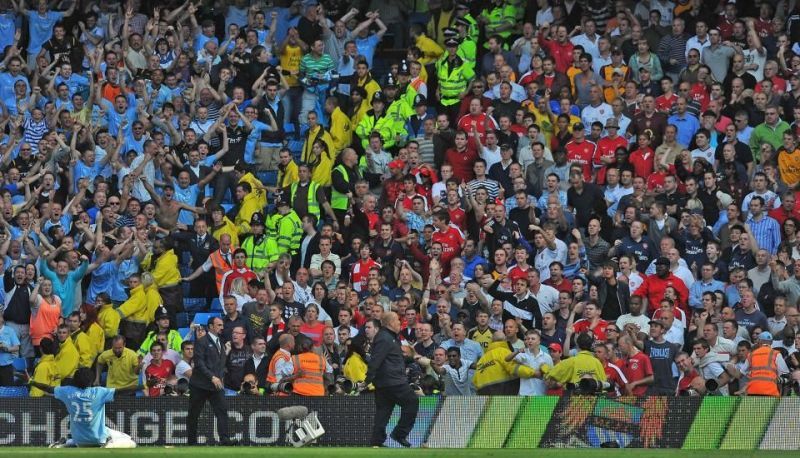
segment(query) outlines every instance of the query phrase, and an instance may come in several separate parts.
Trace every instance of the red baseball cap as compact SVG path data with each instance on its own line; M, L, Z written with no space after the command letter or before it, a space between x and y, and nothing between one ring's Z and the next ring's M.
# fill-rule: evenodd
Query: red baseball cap
M558 343L551 343L548 347L549 350L555 351L561 353L563 350L562 345Z

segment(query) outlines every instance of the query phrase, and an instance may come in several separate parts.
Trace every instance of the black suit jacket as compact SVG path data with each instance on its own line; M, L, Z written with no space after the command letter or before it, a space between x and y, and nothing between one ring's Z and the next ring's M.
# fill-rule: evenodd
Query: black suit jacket
M189 252L191 256L191 269L196 269L206 261L211 253L219 249L219 243L210 233L206 234L202 244L198 244L196 232L179 231L173 234L173 238L180 242L181 251Z
M245 361L244 370L244 374L255 374L258 384L260 388L266 388L266 375L270 359L268 359L266 353L261 360L258 366L256 367L252 356Z
M319 243L321 236L318 231L311 239L309 243L305 254L305 258L299 260L301 266L307 269L310 267L310 262L313 255L320 253ZM309 235L305 235L301 241L301 245ZM301 253L301 250L298 250L298 254L296 256L300 257Z
M205 390L212 391L217 390L211 381L212 377L216 376L223 381L226 368L226 355L223 347L219 348L216 346L210 336L206 335L196 341L195 346L194 361L195 365L190 380L190 386L198 387ZM219 339L220 345L224 345L221 339Z
M204 165L199 165L199 175L194 172L191 167L185 166L184 169L190 174L190 184L196 184L205 177L212 172L212 168L208 166Z

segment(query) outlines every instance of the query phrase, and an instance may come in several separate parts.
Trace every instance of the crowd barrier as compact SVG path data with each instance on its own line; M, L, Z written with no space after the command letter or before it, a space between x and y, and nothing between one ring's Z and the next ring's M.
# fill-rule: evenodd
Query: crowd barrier
M617 399L590 397L427 397L421 399L418 418L409 440L415 446L434 448L581 448L613 443L621 447L755 450L759 449L794 450L800 448L800 398L676 397L625 397ZM368 446L375 406L370 395L356 397L297 398L237 397L228 399L230 430L242 444L253 446L285 445L285 427L278 418L276 410L291 405L303 405L316 412L327 432L320 440L320 446ZM130 434L140 446L186 444L187 398L119 398L107 407L107 421L110 426ZM34 399L0 399L0 445L44 446L65 435L68 429L66 411L59 402L48 398ZM213 417L208 406L200 419L200 443L210 442L204 435L215 431ZM395 411L387 428L390 432L400 415ZM400 446L390 440L390 446Z

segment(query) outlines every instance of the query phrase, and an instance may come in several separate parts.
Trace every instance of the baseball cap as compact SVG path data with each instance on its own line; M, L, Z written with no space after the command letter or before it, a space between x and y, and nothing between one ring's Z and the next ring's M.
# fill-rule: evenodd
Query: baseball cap
M400 159L396 159L394 160L393 160L388 163L388 167L391 168L401 169L405 167L405 162Z
M614 117L606 119L605 128L619 128L619 124L617 120Z
M577 122L573 124L573 130L584 130L585 128L584 124L581 122Z
M651 326L657 325L662 327L662 328L664 327L663 323L657 320L651 320L647 323Z
M562 345L554 342L549 345L548 344L548 349L554 351L558 352L562 352L563 350Z
M768 331L762 331L758 336L758 340L767 341L771 341L774 339L773 338L772 334Z

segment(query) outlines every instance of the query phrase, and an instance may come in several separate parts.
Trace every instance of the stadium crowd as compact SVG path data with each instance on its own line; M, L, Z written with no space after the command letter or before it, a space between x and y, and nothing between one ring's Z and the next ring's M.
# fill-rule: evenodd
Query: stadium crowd
M366 381L372 341L388 311L398 312L408 380L420 393L545 395L580 389L605 390L608 396L710 394L786 395L800 387L800 203L800 5L786 0L742 1L511 0L99 1L0 0L0 255L4 270L0 327L0 385L24 384L25 376L50 387L68 382L78 367L94 368L97 382L120 389L143 385L144 396L183 395L194 370L194 341L211 331L226 359L225 387L230 393L319 395L354 392ZM600 381L593 389L580 379Z

